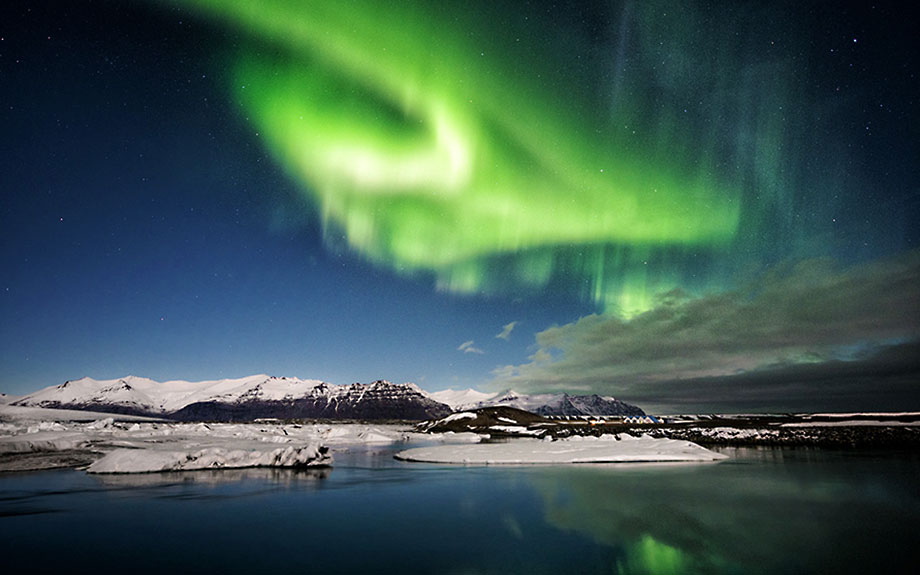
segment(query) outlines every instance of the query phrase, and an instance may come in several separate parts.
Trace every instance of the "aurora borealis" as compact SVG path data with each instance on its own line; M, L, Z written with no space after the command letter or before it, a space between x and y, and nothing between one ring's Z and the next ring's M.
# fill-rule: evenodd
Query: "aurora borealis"
M408 379L433 390L450 386L603 393L663 406L693 405L695 388L711 392L733 378L806 377L796 370L864 366L914 343L920 334L916 319L918 183L916 42L896 7L816 3L522 2L147 0L128 3L72 3L65 7L9 5L0 32L4 134L3 288L2 382L14 391L82 375L200 379L265 372L333 380ZM891 397L916 399L914 364L900 362ZM761 386L733 404L768 409L772 392ZM847 397L857 398L865 383L851 383Z
M253 38L231 67L233 87L246 115L265 138L274 155L318 203L328 233L343 233L350 248L397 271L431 271L443 289L468 293L504 289L542 288L563 269L573 286L588 282L594 302L628 314L644 310L653 291L668 286L677 270L661 266L651 278L645 268L670 251L719 249L732 243L738 229L742 197L737 183L717 170L710 153L664 118L650 118L646 137L624 138L620 130L634 132L643 119L631 112L642 104L625 95L608 103L616 109L598 111L575 88L580 80L542 62L533 46L521 46L521 30L507 30L508 21L488 22L489 14L453 14L427 2L288 3L200 2L210 14L244 28ZM632 78L624 78L616 88L627 94ZM460 22L456 29L439 25L438 21ZM581 251L575 263L569 249L573 245Z

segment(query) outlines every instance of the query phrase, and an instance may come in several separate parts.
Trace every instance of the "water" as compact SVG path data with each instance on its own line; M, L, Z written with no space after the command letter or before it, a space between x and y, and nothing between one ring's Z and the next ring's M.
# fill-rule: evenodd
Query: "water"
M715 464L536 467L461 467L394 462L390 447L336 454L337 467L321 473L257 470L123 476L89 476L76 470L0 475L0 559L3 572L112 572L128 569L133 573L194 572L393 573L910 573L920 558L920 454L844 452L812 450L725 450L733 459Z

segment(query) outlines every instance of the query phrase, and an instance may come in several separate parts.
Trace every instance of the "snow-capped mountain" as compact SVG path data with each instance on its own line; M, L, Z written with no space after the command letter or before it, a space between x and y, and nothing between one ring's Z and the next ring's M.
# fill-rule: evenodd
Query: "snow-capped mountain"
M53 386L25 396L12 403L19 406L88 410L127 414L146 415L181 420L243 421L259 418L401 419L424 419L446 415L451 411L449 407L432 399L414 384L396 384L381 380L368 384L333 385L322 381L270 376L262 374L243 378L193 382L179 380L163 382L132 376L111 380L80 379Z
M526 395L510 390L503 393L485 393L472 390L449 390L429 394L435 399L450 406L455 411L474 409L485 407L502 406L512 407L540 415L645 415L644 411L638 407L613 398L593 395L543 394Z
M540 415L645 415L640 408L609 397L556 394L525 395L510 391L499 394L468 390L427 393L411 383L397 384L381 380L368 384L335 385L318 380L268 376L260 374L242 378L193 382L178 380L158 382L148 378L131 376L110 380L80 379L53 386L8 402L17 406L70 409L159 417L185 421L250 421L257 418L360 419L368 420L395 419L417 420L443 417L453 411L495 406L515 407Z
M644 411L637 406L623 402L612 397L603 397L595 394L589 395L573 395L563 394L562 396L539 407L534 412L540 415L575 415L607 415L640 416L646 415Z

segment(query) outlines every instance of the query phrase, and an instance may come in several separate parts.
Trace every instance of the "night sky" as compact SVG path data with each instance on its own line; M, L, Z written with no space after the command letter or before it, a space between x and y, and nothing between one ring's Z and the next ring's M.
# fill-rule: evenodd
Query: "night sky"
M380 379L414 382L431 391L464 388L612 395L656 411L920 410L920 128L917 23L895 3L798 2L248 1L239 0L11 2L0 7L0 391L19 395L80 376L202 380L265 373L347 383Z

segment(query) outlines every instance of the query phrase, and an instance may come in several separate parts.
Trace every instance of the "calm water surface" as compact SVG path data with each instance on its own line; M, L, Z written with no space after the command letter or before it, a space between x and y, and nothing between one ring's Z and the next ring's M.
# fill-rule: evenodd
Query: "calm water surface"
M418 573L913 573L920 558L920 453L875 453L808 450L725 450L733 459L714 464L536 467L464 467L403 463L391 459L395 447L336 453L336 468L320 473L259 470L92 477L76 470L0 475L0 560L3 573L40 572L161 572Z

